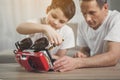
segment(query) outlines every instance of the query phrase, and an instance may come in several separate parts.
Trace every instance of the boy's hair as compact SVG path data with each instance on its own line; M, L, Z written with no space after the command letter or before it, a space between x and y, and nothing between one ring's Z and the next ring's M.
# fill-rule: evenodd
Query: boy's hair
M100 8L102 8L104 5L105 4L107 3L107 0L96 0L97 3ZM81 0L84 1L93 1L91 0Z
M48 6L47 12L48 12L52 9L60 8L63 12L66 18L68 18L69 21L74 15L75 13L75 5L73 1L74 0L52 0L52 2L50 6Z

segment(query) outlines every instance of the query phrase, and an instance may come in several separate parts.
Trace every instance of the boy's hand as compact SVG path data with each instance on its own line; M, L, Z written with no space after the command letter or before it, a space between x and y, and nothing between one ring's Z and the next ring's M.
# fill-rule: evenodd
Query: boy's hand
M58 56L54 54L50 55L52 56L52 59L57 59L55 60L59 59L59 56Z
M55 29L48 25L49 26L45 26L44 29L44 33L45 33L52 44L59 45L62 43L62 37L57 33Z

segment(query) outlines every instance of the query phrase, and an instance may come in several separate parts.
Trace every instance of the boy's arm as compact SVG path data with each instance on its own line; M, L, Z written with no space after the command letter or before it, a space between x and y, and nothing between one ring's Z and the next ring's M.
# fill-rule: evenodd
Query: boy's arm
M21 34L32 34L42 32L44 32L44 25L33 23L25 22L27 23L23 23L19 25L16 29L17 32Z
M89 57L90 55L90 49L87 47L80 47L79 51L76 52L73 56L74 58L78 58Z
M65 49L61 49L57 51L57 53L52 55L53 58L55 59L59 59L61 57L65 56L67 52L67 50Z
M50 25L46 25L46 24L37 24L37 23L30 23L30 22L23 23L19 25L16 29L16 31L21 34L34 34L34 33L39 33L42 32L42 33L47 33L47 32L50 32L50 31L52 32L52 31L55 32L55 30ZM51 30L53 30L51 31Z
M27 34L25 35L29 34L40 33L41 32L45 34L46 34L46 35L50 41L52 43L56 43L54 44L58 45L62 43L62 39L60 35L54 30L56 29L53 29L50 25L46 25L33 23L25 22L27 23L23 23L19 25L16 29L17 32L21 34Z
M90 56L90 51L89 47L81 47L80 50L80 52L84 53L86 56Z

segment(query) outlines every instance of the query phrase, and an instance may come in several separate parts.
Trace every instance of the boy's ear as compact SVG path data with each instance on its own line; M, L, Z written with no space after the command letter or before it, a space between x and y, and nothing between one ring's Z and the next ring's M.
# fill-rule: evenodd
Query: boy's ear
M51 10L50 6L48 6L46 10L46 14L47 13Z

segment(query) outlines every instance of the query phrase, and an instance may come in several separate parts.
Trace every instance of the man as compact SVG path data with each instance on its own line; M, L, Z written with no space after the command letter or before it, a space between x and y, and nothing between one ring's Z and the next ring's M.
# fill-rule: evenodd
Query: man
M107 0L82 0L81 3L81 10L84 17L84 20L82 20L79 26L78 31L77 45L80 46L80 52L77 52L74 57L76 58L69 57L67 56L63 57L55 62L54 65L55 72L56 71L60 71L62 72L72 70L77 68L94 67L101 67L112 66L117 64L120 58L120 34L119 36L120 28L120 13L117 11L116 10L112 11L108 10L108 7Z

